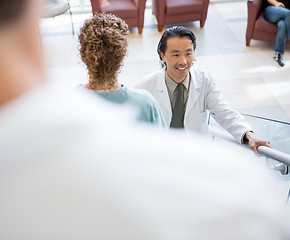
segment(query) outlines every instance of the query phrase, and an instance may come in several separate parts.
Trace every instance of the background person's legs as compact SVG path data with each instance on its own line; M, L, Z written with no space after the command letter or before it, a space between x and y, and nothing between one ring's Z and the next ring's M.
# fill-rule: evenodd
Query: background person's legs
M285 19L287 15L290 10L285 8L280 7L276 7L272 5L270 6L268 6L265 10L264 16L268 22L277 23L279 20L284 19Z
M280 66L284 66L284 62L282 56L284 53L287 36L287 34L289 38L290 32L290 10L285 8L272 6L268 6L265 11L265 12L264 16L267 21L277 24L278 28L278 31L275 46L275 54L274 58L278 63Z
M288 10L288 12L286 14L285 20L287 33L288 37L289 40L290 38L290 10Z
M286 24L284 20L283 19L277 22L278 31L276 39L275 48L275 53L280 54L278 53L284 54L285 47L286 41L287 32L286 29Z

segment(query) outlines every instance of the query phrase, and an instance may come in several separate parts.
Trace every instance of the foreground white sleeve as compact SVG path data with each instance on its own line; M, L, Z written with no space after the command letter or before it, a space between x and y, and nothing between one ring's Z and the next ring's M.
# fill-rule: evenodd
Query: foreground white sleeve
M73 240L77 239L136 240L193 240L226 240L281 240L285 233L283 228L285 199L276 191L275 184L279 184L275 178L265 170L265 164L259 164L260 159L254 159L240 149L233 149L232 145L214 145L198 136L186 136L180 133L165 133L128 124L123 120L122 113L112 106L94 98L91 102L77 96L54 91L48 93L44 102L42 93L31 99L28 107L22 103L15 111L6 112L6 117L0 116L0 239L26 240L47 239Z

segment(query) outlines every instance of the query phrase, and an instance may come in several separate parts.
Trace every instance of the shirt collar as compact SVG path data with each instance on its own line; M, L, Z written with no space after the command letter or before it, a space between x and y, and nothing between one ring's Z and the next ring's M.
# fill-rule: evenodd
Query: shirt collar
M165 76L165 78L166 84L170 92L173 93L175 90L178 84L171 79L168 75L166 71ZM189 90L190 78L191 78L190 73L189 73L186 78L182 83L187 90L187 91Z

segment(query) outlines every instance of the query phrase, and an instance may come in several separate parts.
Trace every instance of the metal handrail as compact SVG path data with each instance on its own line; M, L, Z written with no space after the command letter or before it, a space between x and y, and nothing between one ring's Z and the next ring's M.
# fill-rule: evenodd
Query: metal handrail
M249 114L241 113L241 115L248 117L254 118L257 119L264 120L268 121L282 124L286 125L290 125L290 122L288 122L280 120L272 119L260 116L257 116Z
M290 155L288 154L275 149L263 146L259 146L261 147L258 147L258 152L275 160L290 166ZM227 133L217 129L210 127L209 130L211 131L209 131L213 136L217 136L227 141L233 142L237 143L233 137Z
M288 165L290 166L290 155L286 153L279 151L275 149L263 146L259 146L258 148L258 152L263 154L271 158Z

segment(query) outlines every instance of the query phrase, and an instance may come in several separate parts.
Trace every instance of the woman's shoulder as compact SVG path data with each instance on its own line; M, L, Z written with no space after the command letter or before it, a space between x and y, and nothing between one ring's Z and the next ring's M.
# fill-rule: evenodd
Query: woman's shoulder
M143 89L132 89L126 88L127 93L132 96L137 98L146 99L152 99L153 97L147 90Z
M141 89L129 89L127 88L126 90L130 98L132 98L133 101L136 101L142 103L142 105L147 104L151 104L149 105L155 104L155 100L153 96L147 90Z

